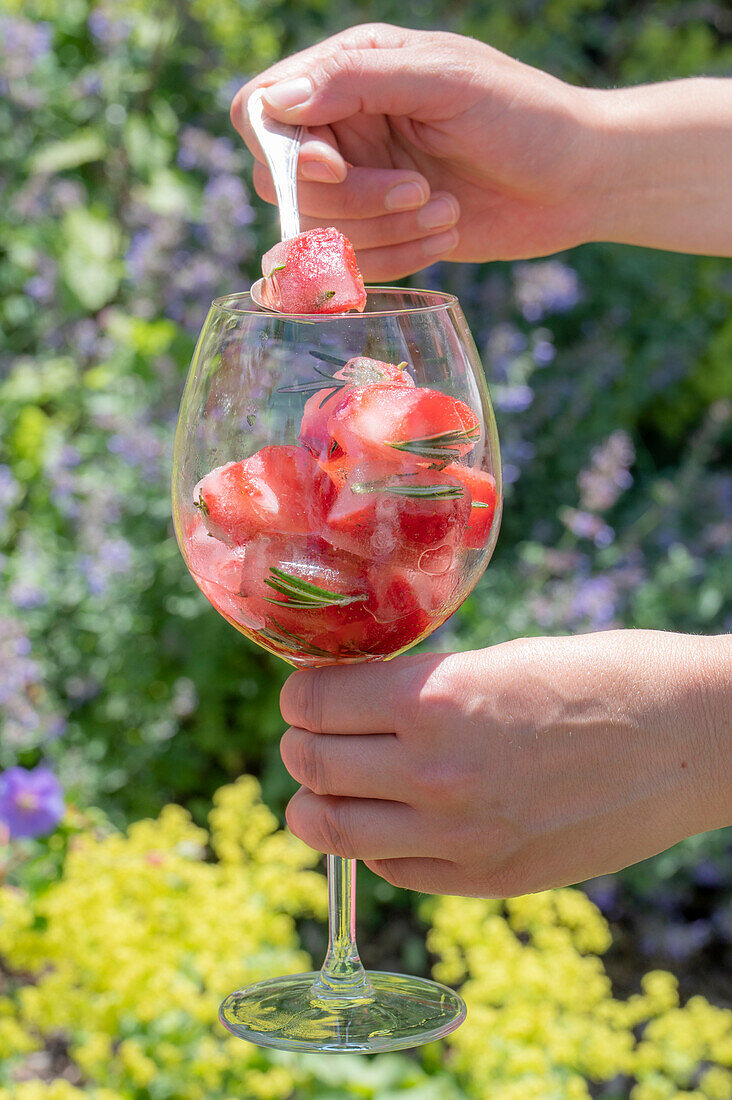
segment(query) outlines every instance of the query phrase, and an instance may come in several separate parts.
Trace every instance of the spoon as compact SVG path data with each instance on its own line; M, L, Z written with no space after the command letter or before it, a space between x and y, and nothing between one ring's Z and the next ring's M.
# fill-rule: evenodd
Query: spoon
M277 199L281 231L281 240L285 241L300 234L300 225L297 194L297 168L300 146L304 130L302 126L293 126L277 121L265 113L263 101L263 90L259 89L250 96L247 106L249 120L262 148L271 172ZM261 308L265 308L260 296L263 279L258 279L251 288L251 297Z

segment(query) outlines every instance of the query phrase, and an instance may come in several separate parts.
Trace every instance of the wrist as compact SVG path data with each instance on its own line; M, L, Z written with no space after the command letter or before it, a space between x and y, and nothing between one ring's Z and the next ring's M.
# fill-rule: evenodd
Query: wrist
M587 241L606 241L696 253L724 255L732 251L732 236L726 216L731 198L732 148L728 135L732 126L732 80L717 78L696 78L616 90L581 89L582 113L590 170L587 180Z
M732 635L721 635L693 639L698 656L692 706L692 719L698 723L707 744L707 768L700 775L699 804L706 809L707 822L705 829L732 826Z

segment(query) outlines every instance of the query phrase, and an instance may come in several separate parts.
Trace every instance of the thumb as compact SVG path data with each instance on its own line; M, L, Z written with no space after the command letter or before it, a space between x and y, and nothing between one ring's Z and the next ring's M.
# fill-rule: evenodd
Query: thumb
M287 78L262 90L269 113L282 121L309 126L328 125L360 113L408 116L421 120L452 116L455 101L447 84L445 70L436 57L430 58L425 50L408 49L344 49L312 62L307 71Z

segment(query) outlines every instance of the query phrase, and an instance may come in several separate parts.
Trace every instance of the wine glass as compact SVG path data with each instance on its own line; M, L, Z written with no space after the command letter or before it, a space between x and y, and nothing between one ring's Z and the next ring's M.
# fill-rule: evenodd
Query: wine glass
M387 659L428 636L452 614L476 585L496 542L502 502L498 440L489 396L478 355L456 297L440 292L371 287L364 314L278 315L259 308L247 293L222 297L212 304L196 348L181 405L174 447L173 510L177 539L192 577L215 608L240 632L297 668ZM283 1049L328 1052L377 1052L417 1046L449 1034L465 1019L465 1005L455 990L426 979L363 969L355 942L355 861L328 854L329 946L321 971L268 979L227 996L219 1018L231 1032L254 1043Z

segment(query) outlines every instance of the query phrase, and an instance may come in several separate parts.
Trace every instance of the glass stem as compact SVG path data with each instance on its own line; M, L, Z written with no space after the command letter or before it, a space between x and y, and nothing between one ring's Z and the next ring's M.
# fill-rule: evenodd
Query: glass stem
M359 957L355 934L355 897L356 861L328 854L327 865L329 896L329 944L327 954L319 975L311 988L311 995L319 1000L328 999L341 1001L350 1000L362 1002L373 999L374 991Z

